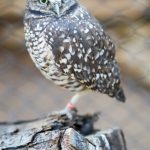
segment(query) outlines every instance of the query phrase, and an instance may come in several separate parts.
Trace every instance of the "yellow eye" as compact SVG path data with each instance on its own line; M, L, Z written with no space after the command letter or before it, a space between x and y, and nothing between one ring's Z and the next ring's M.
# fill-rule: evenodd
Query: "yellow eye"
M48 0L39 0L40 4L47 4L48 2Z

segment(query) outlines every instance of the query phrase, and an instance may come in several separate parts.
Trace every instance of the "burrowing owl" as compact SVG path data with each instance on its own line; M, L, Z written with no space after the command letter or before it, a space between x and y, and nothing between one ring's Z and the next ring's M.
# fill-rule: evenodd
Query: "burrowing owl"
M77 93L84 91L88 89L99 92L104 93L110 96L115 98L120 101L125 101L125 96L123 91L120 85L120 74L119 67L115 59L115 47L110 37L106 34L101 25L88 11L75 0L28 0L26 8L24 21L25 27L25 36L27 49L30 55L36 66L46 78L53 81L58 85L66 88ZM81 94L79 94L74 97L75 99Z

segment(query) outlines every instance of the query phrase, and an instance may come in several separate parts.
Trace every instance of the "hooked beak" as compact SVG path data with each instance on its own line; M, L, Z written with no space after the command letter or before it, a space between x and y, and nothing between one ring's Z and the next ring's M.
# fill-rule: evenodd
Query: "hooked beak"
M55 3L53 7L53 11L59 16L60 12L60 7L58 3Z

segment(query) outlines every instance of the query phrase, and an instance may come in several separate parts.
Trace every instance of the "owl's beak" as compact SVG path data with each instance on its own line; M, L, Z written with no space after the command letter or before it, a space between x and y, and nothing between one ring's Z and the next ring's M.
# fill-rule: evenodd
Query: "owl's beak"
M60 11L60 7L58 3L54 3L56 4L53 6L53 10L59 17Z

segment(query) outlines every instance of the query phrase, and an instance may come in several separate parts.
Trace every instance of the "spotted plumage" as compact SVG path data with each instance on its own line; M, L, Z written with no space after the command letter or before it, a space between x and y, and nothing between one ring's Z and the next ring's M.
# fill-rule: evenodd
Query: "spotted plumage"
M99 92L104 93L121 101L125 101L125 97L122 89L120 85L120 74L119 67L115 59L115 47L111 39L104 31L102 27L98 21L83 7L75 0L28 0L26 9L24 22L25 26L25 33L26 45L30 55L35 64L44 76L50 80L53 80L55 84L62 86L76 92L88 89Z

